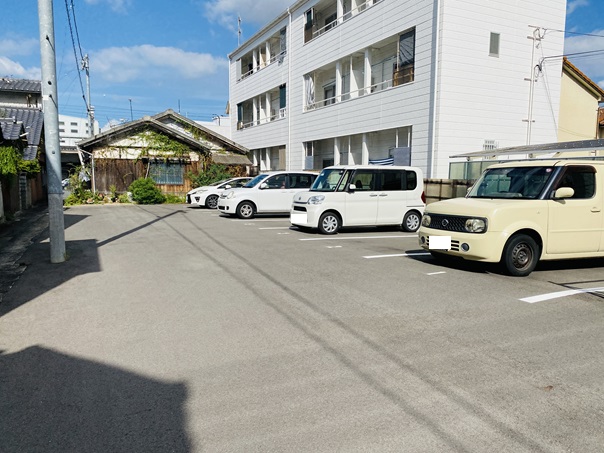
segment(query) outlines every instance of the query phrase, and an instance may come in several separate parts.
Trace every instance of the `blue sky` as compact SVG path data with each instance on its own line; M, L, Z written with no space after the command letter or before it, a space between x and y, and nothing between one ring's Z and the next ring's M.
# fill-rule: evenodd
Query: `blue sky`
M224 114L228 96L228 54L237 47L237 15L242 17L243 41L292 4L293 0L54 0L57 72L59 88L60 113L85 117L86 113L78 72L82 77L85 91L85 79L76 62L66 7L73 8L82 52L90 56L91 91L97 117L102 127L110 120L130 119L130 104L134 119L171 108L196 120L210 121L214 115ZM37 0L4 0L0 22L0 76L40 79L40 61ZM600 0L568 0L566 31L565 55L597 50L602 52L583 56L571 56L570 60L593 80L604 87L604 8ZM77 32L72 21L74 38ZM80 51L76 44L78 59Z

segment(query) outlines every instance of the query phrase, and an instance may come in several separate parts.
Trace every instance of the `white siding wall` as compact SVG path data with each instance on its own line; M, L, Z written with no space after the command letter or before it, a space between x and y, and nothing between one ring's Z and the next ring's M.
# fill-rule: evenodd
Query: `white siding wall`
M565 0L536 0L531 2L490 0L449 0L442 3L439 67L438 114L436 126L434 173L435 177L447 177L449 156L465 152L481 151L485 139L497 141L500 147L526 145L528 112L529 104L529 82L533 41L527 38L533 31L529 24L555 30L564 30ZM561 59L551 59L544 62L545 78L540 76L535 85L531 144L555 142L557 138L557 118L560 96ZM563 33L549 31L535 53L535 66L543 56L563 54ZM489 56L490 32L500 33L500 57Z
M535 0L529 3L518 0L384 0L311 41L304 44L304 13L318 1L308 0L291 12L291 26L288 30L288 48L284 63L272 65L237 83L236 59L289 23L287 15L231 55L231 107L235 118L237 104L286 83L288 95L287 118L238 131L233 120L233 140L251 149L287 145L287 168L295 170L304 168L304 142L343 137L342 147L347 146L347 137L353 135L353 149L363 133L411 128L412 164L421 167L427 176L448 177L449 156L463 152L481 150L485 139L497 140L500 146L524 145L526 138L529 82L523 80L529 76L532 42L526 37L532 32L527 25L535 25L551 29L564 29L565 0ZM351 55L363 58L365 49L414 27L416 31L415 56L415 80L410 83L305 112L304 76ZM560 85L561 60L546 60L544 66L547 78L539 77L535 92L532 143L555 142ZM536 54L535 65L542 56L563 54L563 34L549 31ZM501 33L500 57L489 57L490 32ZM371 153L372 139L370 135L370 158L382 157L381 152ZM319 99L323 96L321 81L315 88ZM360 149L354 155L355 163L361 156ZM439 36L433 27L439 21ZM435 8L438 4L440 8L438 19ZM436 69L438 80L433 81Z

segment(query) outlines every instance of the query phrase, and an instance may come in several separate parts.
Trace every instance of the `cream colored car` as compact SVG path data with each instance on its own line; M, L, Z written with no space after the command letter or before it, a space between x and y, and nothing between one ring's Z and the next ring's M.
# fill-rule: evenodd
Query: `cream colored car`
M501 263L510 275L526 276L534 270L539 260L604 257L604 162L587 160L543 160L515 162L493 165L486 170L472 187L465 198L457 198L429 204L426 208L418 234L421 247L428 250L436 257L455 256L470 260Z

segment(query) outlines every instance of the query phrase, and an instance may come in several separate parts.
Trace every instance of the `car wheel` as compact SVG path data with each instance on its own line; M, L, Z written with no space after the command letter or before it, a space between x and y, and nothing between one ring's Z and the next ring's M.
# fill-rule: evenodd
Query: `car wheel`
M509 239L504 249L502 258L502 262L507 272L513 276L527 276L534 270L538 262L540 255L540 248L533 238L524 234L518 234Z
M245 201L245 202L240 203L237 208L237 216L241 219L250 219L254 217L255 213L255 209L254 205L250 202Z
M332 212L327 212L322 214L319 220L318 226L320 233L329 235L337 233L341 226L341 222L339 216Z
M414 211L410 211L405 214L402 224L402 227L405 231L410 232L415 232L419 229L421 222L421 216L418 212Z
M209 209L217 209L218 202L218 198L220 198L216 195L210 195L206 198L205 207Z

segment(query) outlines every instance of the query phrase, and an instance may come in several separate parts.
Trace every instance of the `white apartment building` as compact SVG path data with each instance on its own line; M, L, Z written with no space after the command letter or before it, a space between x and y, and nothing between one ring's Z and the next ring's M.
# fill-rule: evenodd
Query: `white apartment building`
M59 134L61 147L75 147L79 141L89 138L91 135L89 118L85 118L63 115L59 115ZM99 133L99 123L95 119L94 124L94 129L92 135L95 135Z
M444 178L448 177L450 156L492 148L555 142L557 136L566 0L534 0L530 2L511 0L300 0L272 21L230 55L230 104L233 110L232 139L253 151L253 161L260 169L319 169L332 164L362 164L392 158L398 163L408 162L422 168L427 177Z

